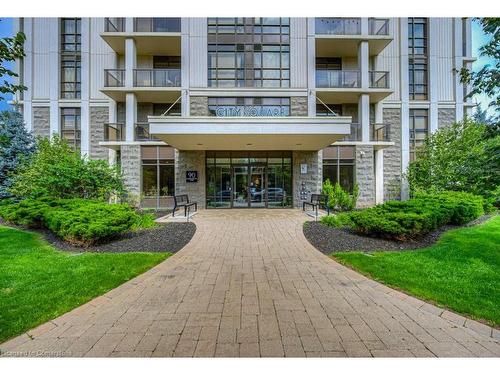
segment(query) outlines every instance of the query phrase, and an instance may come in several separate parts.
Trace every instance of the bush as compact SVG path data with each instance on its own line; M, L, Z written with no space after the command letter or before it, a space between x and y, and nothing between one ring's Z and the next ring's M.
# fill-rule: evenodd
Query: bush
M353 193L352 195L342 188L338 182L333 186L328 178L323 184L322 193L327 196L327 204L331 210L340 211L350 211L354 209L356 205L357 200L359 196L359 188L357 184L354 185Z
M77 198L106 200L115 195L121 197L125 192L121 174L116 167L110 167L105 160L90 160L81 157L80 153L73 150L66 142L55 135L52 140L46 139L38 139L37 149L30 160L19 167L17 172L12 179L12 184L9 190L13 196L23 199L36 199L45 196L64 199Z
M418 194L412 199L405 201L390 201L378 206L355 212L349 213L350 224L355 231L362 233L382 237L404 240L425 234L447 224L462 225L475 219L484 213L484 198L469 193L455 192L446 192L439 194Z
M324 216L321 218L321 222L326 225L332 227L338 228L339 227L349 226L351 224L350 217L348 214L344 213L340 213L336 215L332 215Z
M126 204L108 204L104 202L80 199L56 199L44 198L33 200L25 200L18 203L14 203L0 207L0 215L6 220L13 223L33 227L44 227L50 230L63 239L74 244L87 245L103 241L131 229L138 221L140 217Z

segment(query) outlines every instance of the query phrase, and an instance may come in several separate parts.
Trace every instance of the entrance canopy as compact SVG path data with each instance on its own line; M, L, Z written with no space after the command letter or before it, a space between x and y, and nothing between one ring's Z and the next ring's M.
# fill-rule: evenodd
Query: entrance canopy
M157 138L180 150L319 150L350 134L351 117L229 117L186 117L164 116L148 116L150 133Z

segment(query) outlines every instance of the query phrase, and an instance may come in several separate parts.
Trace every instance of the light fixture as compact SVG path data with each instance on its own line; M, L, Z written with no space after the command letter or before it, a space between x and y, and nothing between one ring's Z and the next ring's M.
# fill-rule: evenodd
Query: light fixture
M247 143L246 146L252 146L254 144L250 143Z
M197 143L198 146L202 146L204 144L200 143Z
M301 146L303 144L301 143L297 143L296 146Z

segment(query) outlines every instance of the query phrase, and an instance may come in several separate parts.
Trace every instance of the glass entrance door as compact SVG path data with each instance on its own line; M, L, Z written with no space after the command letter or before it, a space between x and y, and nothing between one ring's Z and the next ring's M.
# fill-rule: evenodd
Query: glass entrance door
M249 207L249 170L248 166L234 166L232 172L233 170L233 186L232 207L238 208L239 207Z
M265 179L266 175L265 166L250 166L249 192L250 198L250 207L266 207L266 183Z

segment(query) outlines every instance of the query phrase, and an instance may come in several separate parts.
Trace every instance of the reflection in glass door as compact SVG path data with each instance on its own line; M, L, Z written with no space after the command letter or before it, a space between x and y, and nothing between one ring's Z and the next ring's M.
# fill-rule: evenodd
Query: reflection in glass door
M264 166L250 166L250 183L249 187L250 199L250 207L266 207L265 191L265 177L266 175Z
M249 184L248 171L249 171L247 166L238 166L233 168L233 207L248 207L248 198Z

